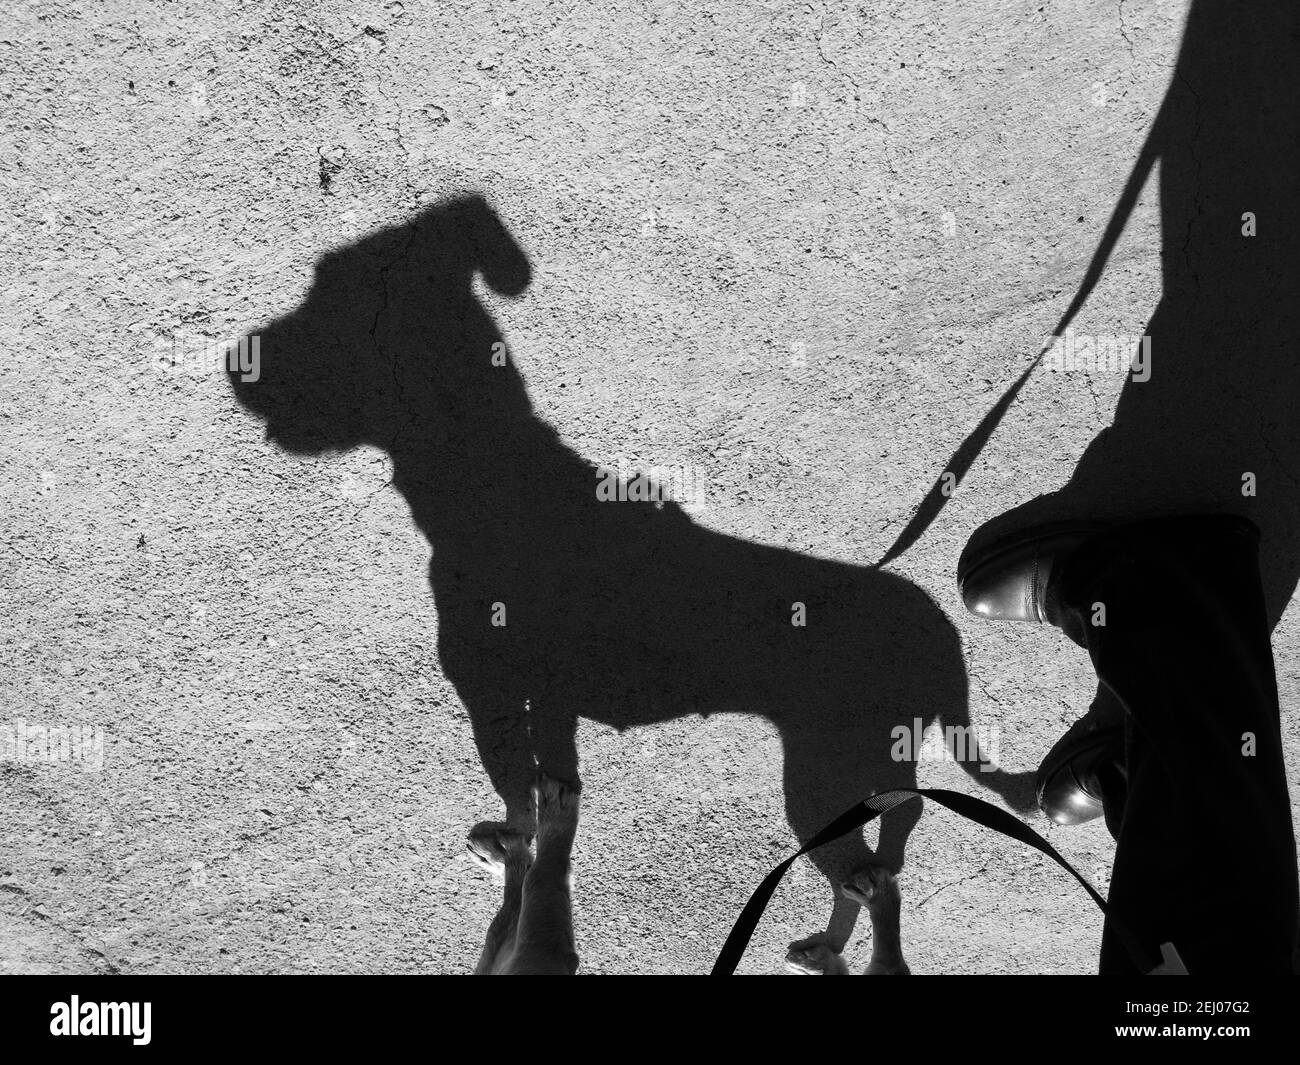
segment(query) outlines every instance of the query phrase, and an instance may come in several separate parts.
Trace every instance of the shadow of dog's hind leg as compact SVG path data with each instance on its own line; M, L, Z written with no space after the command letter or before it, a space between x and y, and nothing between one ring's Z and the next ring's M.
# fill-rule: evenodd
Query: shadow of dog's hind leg
M887 724L860 730L842 728L829 731L826 736L792 735L786 744L785 773L786 814L798 841L804 843L855 804L881 789L916 786L914 765L890 760ZM908 836L921 817L921 802L913 799L885 812L875 823L879 826L878 845L873 849L860 828L811 852L808 858L822 875L831 896L831 908L823 930L792 944L792 950L805 950L821 943L840 954L851 939L861 911L861 904L845 895L840 885L865 866L878 865L896 871L903 867Z
M901 943L901 893L893 873L881 864L869 863L858 870L841 887L842 894L855 905L867 908L872 928L872 955L863 975L910 975L910 969L903 955ZM786 968L797 975L849 975L848 965L840 953L818 937L792 944L786 957Z
M902 951L900 923L901 909L901 894L895 877L886 867L870 864L857 871L842 887L844 894L867 909L872 928L872 955L863 975L911 975Z

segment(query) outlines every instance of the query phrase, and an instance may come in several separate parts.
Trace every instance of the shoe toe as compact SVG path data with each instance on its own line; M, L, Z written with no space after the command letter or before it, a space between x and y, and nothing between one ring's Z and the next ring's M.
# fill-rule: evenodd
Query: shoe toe
M1003 559L1000 564L978 567L967 576L961 587L963 602L970 612L981 617L1000 620L1039 621L1034 606L1033 592L1038 566L1036 553L1031 550L1019 557Z
M1078 721L1060 738L1040 764L1037 776L1036 791L1039 807L1048 818L1060 825L1078 825L1101 816L1105 813L1103 779L1105 766L1123 765L1124 751L1123 707L1113 695L1100 687L1088 713Z
M1077 825L1096 819L1104 814L1104 806L1101 798L1083 787L1068 765L1043 780L1038 791L1038 800L1040 808L1049 819L1060 825Z
M1052 571L1101 527L1091 523L1069 523L1031 528L977 553L968 546L958 566L958 581L964 603L971 613L989 619L1043 623L1057 623L1048 602L1048 589Z

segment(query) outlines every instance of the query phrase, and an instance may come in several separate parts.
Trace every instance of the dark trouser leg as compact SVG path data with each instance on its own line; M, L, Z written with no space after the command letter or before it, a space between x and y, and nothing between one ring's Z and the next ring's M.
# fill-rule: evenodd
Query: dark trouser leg
M1127 793L1121 813L1110 805L1107 822L1118 822L1117 847L1109 900L1112 911L1157 962L1160 944L1172 941L1192 974L1229 971L1290 973L1298 916L1296 854L1281 744L1276 684L1257 561L1258 535L1253 526L1232 517L1201 517L1142 522L1092 539L1070 557L1059 575L1060 600L1070 630L1082 632L1099 679L1117 695L1127 711ZM1101 973L1135 971L1109 921L1102 939Z

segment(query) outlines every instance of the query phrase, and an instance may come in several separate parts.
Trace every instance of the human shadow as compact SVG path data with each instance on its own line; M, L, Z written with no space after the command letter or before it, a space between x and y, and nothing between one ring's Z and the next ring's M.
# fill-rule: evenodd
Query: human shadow
M392 456L393 481L432 548L429 576L438 614L440 665L468 709L480 757L515 826L528 826L530 786L539 766L561 780L578 775L575 728L582 717L622 730L690 715L726 712L759 716L772 723L783 744L785 803L790 826L801 843L850 806L876 790L916 786L916 762L897 759L896 727L938 721L945 727L969 727L966 679L958 634L924 590L880 568L842 564L722 535L695 522L673 501L601 499L602 470L564 444L554 428L535 414L513 352L473 288L476 274L497 293L518 297L531 280L530 261L481 196L454 197L319 260L310 291L298 309L257 331L260 376L229 375L238 400L265 421L268 438L287 451L312 455L372 444ZM874 857L859 832L812 855L836 893L824 940L842 949L859 910L837 886ZM1031 774L1007 774L988 763L985 751L954 752L974 781L995 791L1018 811L1033 805ZM897 871L920 804L913 801L884 816L874 860Z
M1149 371L1129 372L1110 425L1091 441L1065 486L1008 512L978 530L967 550L971 555L1016 527L1069 518L1116 520L1182 513L1235 513L1252 520L1261 530L1261 568L1270 628L1275 627L1293 594L1300 571L1300 364L1297 349L1300 317L1300 5L1271 1L1249 5L1193 0L1171 82L1110 228L1115 231L1158 162L1163 293L1143 331L1150 341Z

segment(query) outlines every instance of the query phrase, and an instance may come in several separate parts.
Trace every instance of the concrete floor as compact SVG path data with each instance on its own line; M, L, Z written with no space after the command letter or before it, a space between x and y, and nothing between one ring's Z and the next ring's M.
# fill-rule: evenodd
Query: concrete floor
M468 972L498 895L464 853L467 828L502 811L476 753L465 709L439 667L425 542L376 447L306 458L277 449L214 368L160 369L158 354L251 331L301 302L317 258L462 189L482 191L532 260L533 283L519 300L483 296L507 338L537 412L583 457L703 469L709 497L693 520L731 536L860 566L880 558L961 441L1032 357L1073 293L1169 81L1186 5L943 0L808 4L306 2L13 3L0 31L0 265L4 408L0 413L0 720L102 728L103 764L0 762L0 970L8 972ZM579 731L585 802L575 860L575 911L584 973L706 972L743 899L795 842L785 819L780 740L762 717L718 714L620 732L586 721ZM953 582L956 555L980 522L1066 480L1085 445L1110 421L1123 376L1036 374L931 531L890 568L927 591L961 633L973 724L997 730L1002 768L1028 772L1092 697L1091 670L1063 635L982 625L965 616ZM1094 970L1101 921L1083 893L1045 858L927 805L900 875L907 954L915 973L1082 973ZM1078 329L1139 333L1161 291L1157 202L1149 187ZM786 944L825 926L831 893L813 866L800 861L775 899L740 971L779 974ZM1114 846L1101 824L1060 830L1031 819L1104 892ZM1274 633L1284 707L1298 704L1293 612ZM921 764L922 783L989 795L952 763ZM865 963L868 928L861 921L846 954Z

